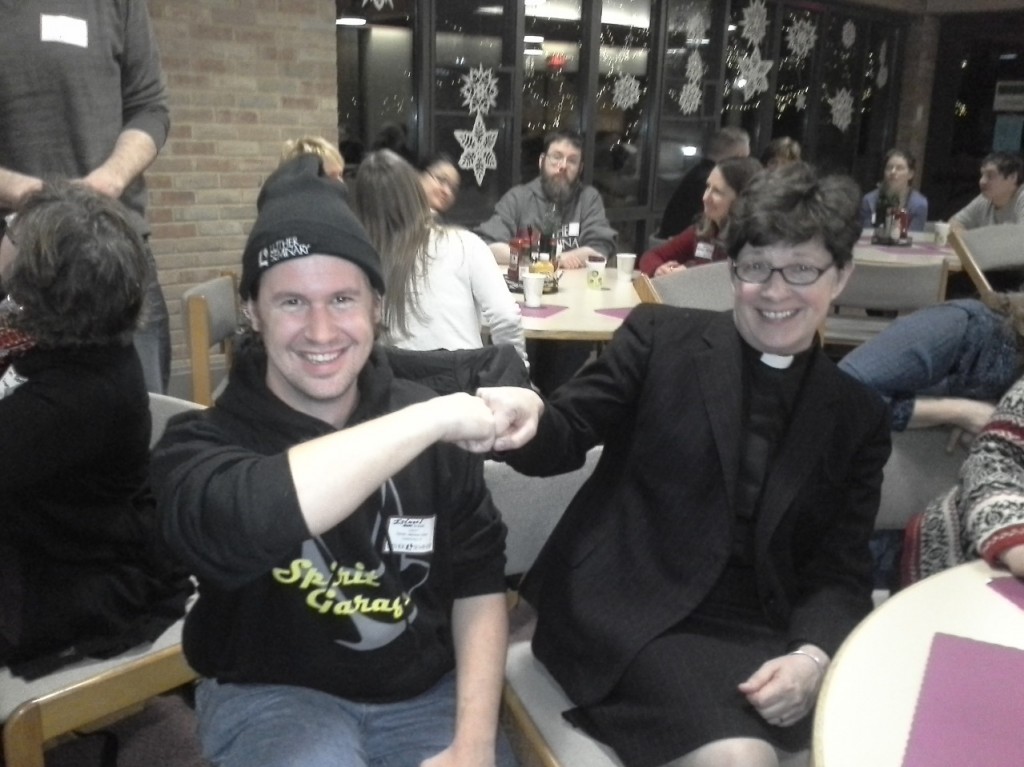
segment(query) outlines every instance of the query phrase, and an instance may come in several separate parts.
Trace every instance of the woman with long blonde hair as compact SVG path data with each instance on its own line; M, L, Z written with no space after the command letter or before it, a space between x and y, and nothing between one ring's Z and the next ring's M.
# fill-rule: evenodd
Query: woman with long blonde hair
M383 299L383 325L387 342L397 347L420 350L481 348L481 328L488 327L493 343L511 343L526 361L524 334L518 305L512 297L487 245L479 237L460 227L441 225L435 221L415 168L391 150L379 150L368 154L360 165L355 184L355 209L383 262L387 291Z

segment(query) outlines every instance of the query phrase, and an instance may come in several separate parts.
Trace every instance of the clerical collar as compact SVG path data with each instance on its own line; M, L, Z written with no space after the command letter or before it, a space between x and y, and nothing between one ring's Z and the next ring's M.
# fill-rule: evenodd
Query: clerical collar
M773 368L782 370L787 369L791 366L794 360L794 355L779 355L768 353L762 353L760 357L761 362L766 365Z

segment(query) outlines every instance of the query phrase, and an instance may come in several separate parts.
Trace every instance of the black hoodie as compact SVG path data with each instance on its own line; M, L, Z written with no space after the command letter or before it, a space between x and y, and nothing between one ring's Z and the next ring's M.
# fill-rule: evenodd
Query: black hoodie
M227 388L214 408L174 418L154 455L152 474L166 540L200 579L200 597L185 621L184 646L187 659L199 673L222 681L298 685L359 701L384 702L407 699L428 689L455 666L450 619L454 599L504 591L504 527L483 482L481 460L450 445L434 444L379 489L348 518L322 536L311 536L301 515L285 452L292 446L334 431L331 425L289 408L265 387L266 357L258 347L245 350L237 359ZM394 377L383 350L376 348L359 376L360 402L348 425L355 425L434 396L434 391Z

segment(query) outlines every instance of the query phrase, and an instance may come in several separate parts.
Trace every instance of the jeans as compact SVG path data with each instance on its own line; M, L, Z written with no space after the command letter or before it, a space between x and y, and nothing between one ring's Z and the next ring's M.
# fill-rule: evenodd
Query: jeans
M448 747L453 739L455 715L455 675L451 672L426 693L405 701L381 704L359 703L307 688L281 685L245 684L222 684L208 678L200 683L195 698L204 757L219 767L414 767ZM499 729L497 766L515 767L516 763L506 740Z
M916 395L958 397L996 401L1013 384L1020 372L1020 355L1017 335L1005 318L974 299L952 301L920 310L895 321L878 335L846 355L839 363L840 369L878 392L892 406L892 428L897 431L905 429L913 413Z
M147 244L146 253L150 268L145 287L144 301L139 325L134 334L134 345L142 366L147 391L157 393L165 393L169 382L171 358L171 349L168 308L158 279L155 260L151 250Z

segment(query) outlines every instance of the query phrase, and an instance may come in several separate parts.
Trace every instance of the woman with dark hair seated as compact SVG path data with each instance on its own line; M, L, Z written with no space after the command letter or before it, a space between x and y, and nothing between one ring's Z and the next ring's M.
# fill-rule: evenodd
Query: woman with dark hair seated
M424 160L418 167L419 178L429 206L435 214L442 215L446 213L454 206L461 184L461 178L458 168L452 158L444 153L437 153Z
M716 164L708 176L706 190L703 197L703 212L700 220L663 244L646 252L641 257L637 268L650 277L658 276L693 266L724 260L727 256L719 241L727 222L732 205L754 175L763 169L761 163L756 159L748 157L726 159Z
M883 178L877 187L863 196L860 210L861 224L865 229L885 223L885 211L890 207L906 209L909 216L908 230L913 231L923 231L928 218L928 201L922 194L913 188L912 184L916 171L916 160L913 154L904 149L894 148L886 152L883 170Z
M157 636L182 614L190 587L158 545L155 511L148 492L150 418L141 365L130 341L142 308L147 269L143 244L119 204L78 185L53 183L26 200L17 214L7 215L0 245L0 279L7 294L0 337L0 588L0 663L30 677L83 655L107 656Z
M626 767L774 766L804 758L811 731L811 715L824 674L843 639L872 608L872 559L868 545L878 508L883 470L890 448L887 410L877 395L838 371L819 346L817 331L853 269L852 249L860 234L857 187L849 177L817 177L807 165L796 163L755 176L735 205L725 235L734 292L733 312L710 312L652 304L636 306L601 355L544 401L528 390L482 389L478 393L513 424L496 443L510 465L528 475L550 475L579 468L591 446L604 445L599 465L569 506L522 584L521 592L538 611L532 650L577 706L566 715L578 726L611 746ZM536 437L522 445L536 420Z

